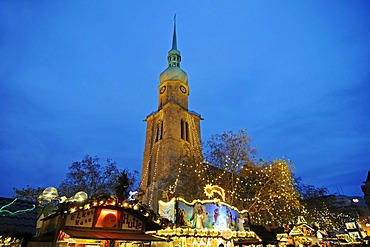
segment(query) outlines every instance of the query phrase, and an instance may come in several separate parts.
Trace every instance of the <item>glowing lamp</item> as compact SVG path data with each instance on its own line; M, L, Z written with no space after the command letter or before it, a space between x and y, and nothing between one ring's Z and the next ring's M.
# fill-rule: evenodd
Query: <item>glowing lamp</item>
M103 226L106 227L110 228L115 226L116 224L117 218L116 220L116 215L112 213L109 213L105 215L103 219Z
M232 236L232 231L228 228L225 229L221 231L221 236L226 239L230 239Z
M57 197L58 199L58 192L56 188L52 187L47 187L43 192L41 196L42 196L42 198L48 201L55 200Z
M87 193L83 191L80 191L76 193L74 197L74 201L75 200L79 202L82 202L88 199L88 197Z

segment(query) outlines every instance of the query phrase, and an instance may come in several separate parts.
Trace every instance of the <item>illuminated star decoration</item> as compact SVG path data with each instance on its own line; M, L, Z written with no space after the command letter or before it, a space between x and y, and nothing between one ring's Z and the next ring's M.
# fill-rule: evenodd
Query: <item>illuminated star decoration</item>
M133 197L138 194L138 191L129 191L129 195L128 200L130 201L134 201L137 200Z
M217 185L215 185L207 184L204 189L204 192L208 198L214 197L214 194L218 194L223 200L224 202L225 200L225 193L224 189Z
M29 212L35 209L36 206L34 205L33 204L32 208L22 210L18 210L13 212L5 209L5 208L9 207L15 203L17 199L16 197L13 201L5 205L0 208L0 215L5 216L13 216L24 213Z

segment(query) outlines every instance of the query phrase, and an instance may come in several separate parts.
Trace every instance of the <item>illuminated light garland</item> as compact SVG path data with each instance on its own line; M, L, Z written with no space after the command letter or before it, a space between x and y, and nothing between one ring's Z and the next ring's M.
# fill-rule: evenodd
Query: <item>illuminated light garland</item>
M202 149L200 143L200 137L197 131L197 129L195 123L194 118L187 114L186 116L187 120L190 124L189 125L191 131L190 132L192 135L192 140L191 144L192 146L192 150L196 150L195 157L202 157Z
M145 183L147 183L149 175L149 168L151 161L152 152L154 145L151 145L151 148L149 153L149 157L146 167L145 171L143 171L142 179L141 181L140 188L144 187L144 185L149 186Z
M204 192L208 198L210 198L214 197L214 194L216 194L220 195L224 202L225 200L225 192L223 188L217 185L206 184L205 189L204 187Z
M153 151L155 146L157 147L157 155L161 144L159 141L157 145L155 143L155 139L158 132L158 128L156 128L155 122L153 119L152 124L152 133L155 128L154 134L155 133L152 137L151 144L150 142L151 147L149 152L149 156L148 161L145 168L145 171L143 171L142 179L141 181L140 188L145 189L146 197L148 200L149 207L152 203L153 199L153 195L154 185L153 183L156 179L156 170L158 159L158 158L155 160L152 183L149 186L147 183L148 179L151 174L149 174L149 168L151 164L152 160ZM158 121L163 121L163 111L160 111L157 118L155 119ZM158 155L155 156L158 157Z
M212 237L216 237L225 239L229 239L220 232L215 230L199 230L184 228L165 228L167 229L158 230L155 235L158 237ZM260 242L261 240L254 232L250 231L230 231L231 233L232 238L237 239L243 239L247 238L249 239L253 238L258 239Z
M13 201L5 205L0 208L0 215L5 216L15 216L19 214L21 214L33 211L36 207L34 204L31 208L22 210L18 210L13 212L9 210L4 209L7 208L14 204L17 200L17 198L16 197Z
M147 218L152 218L154 217L154 213L142 204L133 202L127 202L127 201L116 198L112 201L111 197L110 199L105 199L93 200L84 204L85 205L69 205L67 209L62 212L67 213L74 213L81 210L87 210L96 207L106 207L106 206L110 207L112 206L112 202L114 202L115 207L119 208L132 209L139 212L144 216ZM63 209L63 205L61 203L61 209Z
M151 207L154 199L153 196L154 193L153 192L155 187L155 183L157 178L157 168L158 162L159 152L161 145L161 143L158 143L158 145L156 155L154 167L153 178L152 177L152 182L149 187L149 191L148 195L149 199L148 206Z

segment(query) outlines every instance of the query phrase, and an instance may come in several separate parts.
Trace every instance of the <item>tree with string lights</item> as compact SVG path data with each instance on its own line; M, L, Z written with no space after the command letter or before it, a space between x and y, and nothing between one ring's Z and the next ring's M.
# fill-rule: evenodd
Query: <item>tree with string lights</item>
M295 188L295 184L293 176L293 166L291 162L283 159L276 159L269 162L260 161L258 165L254 167L246 167L242 170L240 182L238 190L238 196L239 204L250 213L252 219L260 224L268 224L277 225L290 224L294 222L301 209L300 198L299 192Z
M301 178L297 178L297 187L301 195L301 204L303 205L304 209L302 213L307 221L318 228L324 229L328 231L331 231L345 228L345 222L352 222L359 218L358 212L352 207L348 207L348 205L343 205L342 206L343 202L338 201L338 196L328 194L328 190L325 188L317 188L312 185L306 185L301 182ZM349 199L344 202L351 205L352 202Z
M197 199L206 199L204 193L203 189L206 183L206 175L209 168L203 164L198 157L195 157L191 155L186 155L179 158L178 162L172 165L174 166L172 172L167 179L160 182L162 189L158 193L162 195L160 199L165 199L169 200L174 197L180 197L190 202Z
M212 165L206 165L208 170L204 175L208 183L218 185L224 188L226 192L226 202L241 209L247 209L251 218L255 223L280 225L284 223L292 223L301 207L299 200L299 194L295 187L292 162L282 159L278 159L268 162L266 162L261 159L257 160L255 156L258 151L250 146L251 140L247 134L247 130L243 129L235 133L231 131L212 136L206 145L205 158Z
M190 157L183 157L169 179L164 181L167 185L166 195L170 198L180 196L189 201L196 199L207 199L203 189L205 185L216 185L222 187L225 192L225 202L240 209L244 209L248 210L251 218L255 224L270 224L281 225L284 223L291 223L295 221L297 213L300 209L299 194L296 189L293 176L293 166L290 161L279 159L270 162L266 162L261 159L257 160L255 156L258 151L250 146L251 140L247 134L247 130L245 129L236 132L230 131L211 136L210 140L206 143L204 155L206 162L200 162L195 160Z
M230 188L229 193L226 194L227 202L233 205L236 196L236 191L234 190L237 186L241 172L245 167L255 167L254 157L256 150L251 147L250 144L251 140L247 134L247 129L242 129L235 133L232 131L225 132L221 134L214 135L206 142L204 156L207 161L214 167L219 168L208 175L216 175L212 180L220 185L221 179L222 178L228 177L227 182L228 186L224 188Z

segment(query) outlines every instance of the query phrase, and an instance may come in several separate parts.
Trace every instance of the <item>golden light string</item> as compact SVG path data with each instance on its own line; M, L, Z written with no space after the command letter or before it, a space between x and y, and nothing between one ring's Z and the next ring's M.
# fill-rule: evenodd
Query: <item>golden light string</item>
M146 167L144 175L142 180L141 183L145 183L140 186L141 187L145 187L144 184L147 183L149 175L149 168L152 158L153 150L154 148L155 138L158 133L158 128L156 128L155 124L153 124L152 127L152 132L155 128L155 134L156 135L152 136L151 148L150 149L148 162ZM159 116L160 120L162 117L163 113L161 112ZM152 123L154 123L155 122L153 120ZM148 186L147 184L146 186Z
M149 192L148 194L149 198L148 205L150 208L152 204L154 199L153 196L154 193L153 193L155 185L154 182L156 182L157 170L158 161L160 146L161 148L161 142L155 143L155 139L158 132L159 131L157 127L156 130L156 132L154 136L153 137L153 141L154 145L152 146L152 150L153 149L156 144L157 147L155 159L153 176L151 185L149 187ZM162 117L163 113L160 114L160 119L162 119ZM152 157L152 151L150 153L150 158ZM152 159L148 159L150 160Z
M200 137L197 131L197 129L195 125L195 122L193 117L192 116L191 118L189 113L186 117L188 122L190 123L189 126L191 131L190 131L192 136L191 141L192 146L196 152L196 157L202 157L202 150L200 142Z

